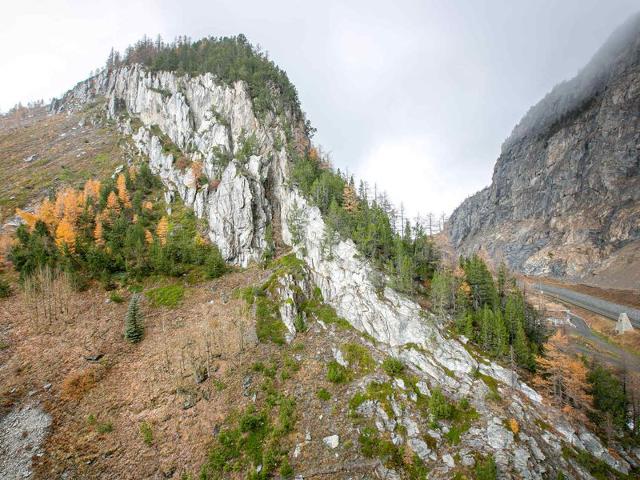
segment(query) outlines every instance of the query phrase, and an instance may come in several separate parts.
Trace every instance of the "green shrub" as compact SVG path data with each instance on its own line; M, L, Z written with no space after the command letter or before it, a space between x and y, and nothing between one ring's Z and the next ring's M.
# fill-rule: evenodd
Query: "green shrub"
M331 394L326 389L322 388L317 391L316 395L320 400L327 401L331 399Z
M349 372L346 367L342 366L337 361L333 360L329 362L327 369L327 379L334 383L346 383L349 379Z
M109 433L113 431L113 426L111 422L103 422L105 423L100 423L96 425L96 431L101 434Z
M175 308L183 299L185 290L183 285L179 284L174 284L160 287L147 291L145 294L150 300L154 306L158 307L163 306L171 308Z
M224 260L220 251L216 246L211 246L210 251L205 260L205 264L207 275L211 279L220 277L228 271L228 267Z
M119 304L124 302L124 298L119 293L115 292L111 292L109 296L110 301L114 302Z
M143 439L143 441L147 446L151 446L153 442L153 434L151 426L149 423L145 421L140 424L140 433Z
M142 340L144 333L143 316L140 310L139 302L140 298L139 294L133 294L130 301L127 312L125 322L125 330L124 335L127 340L132 343L136 343Z
M12 292L11 286L7 280L0 276L0 298L6 298L10 296Z
M281 463L280 470L280 474L283 479L288 479L292 478L293 474L293 469L290 464L288 458L285 457L282 461Z
M285 338L286 328L284 324L280 319L278 307L276 303L264 296L255 297L256 315L256 332L258 339L262 342L270 341L281 346L285 344Z
M368 348L362 345L355 343L347 343L340 346L345 359L351 367L357 369L361 373L369 373L375 368L375 362Z
M435 420L447 419L451 418L454 411L453 405L449 401L438 387L433 388L431 396L428 403L429 412L432 414Z
M478 459L475 468L475 475L477 480L497 480L497 468L493 455L483 459Z
M304 333L307 329L307 327L303 317L302 314L298 313L295 318L294 321L294 325L296 332L300 333Z
M400 375L403 371L405 367L401 360L393 357L387 357L383 362L382 367L385 372L390 376L396 376Z

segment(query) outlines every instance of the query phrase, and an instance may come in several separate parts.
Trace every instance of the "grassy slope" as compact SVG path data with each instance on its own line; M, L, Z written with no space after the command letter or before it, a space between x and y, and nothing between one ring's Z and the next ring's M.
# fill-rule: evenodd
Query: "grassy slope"
M11 116L0 116L0 161L2 176L0 183L0 224L14 215L16 207L23 208L42 198L59 187L70 185L76 187L89 178L101 178L112 172L115 166L123 162L122 152L118 145L119 139L113 126L97 127L85 120L83 127L78 124L91 115L91 111L72 114L49 115L44 107L36 107ZM30 155L37 155L32 162L24 162Z

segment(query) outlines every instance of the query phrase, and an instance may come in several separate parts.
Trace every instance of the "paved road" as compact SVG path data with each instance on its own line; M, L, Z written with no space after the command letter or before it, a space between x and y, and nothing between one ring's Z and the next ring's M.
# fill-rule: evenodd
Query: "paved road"
M600 299L592 296L556 286L538 283L533 287L538 291L542 290L545 295L556 298L565 302L604 316L613 320L617 320L621 312L626 312L630 320L634 327L640 328L640 310L634 308Z

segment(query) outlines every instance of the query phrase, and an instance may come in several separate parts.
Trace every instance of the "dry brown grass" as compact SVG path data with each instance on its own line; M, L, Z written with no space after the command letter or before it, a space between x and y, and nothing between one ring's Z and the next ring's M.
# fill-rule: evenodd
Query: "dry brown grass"
M104 367L98 366L93 366L76 372L72 372L64 378L61 385L60 394L60 398L64 400L79 400L92 388L97 384L104 375L105 371Z
M348 400L354 393L351 385L332 385L326 378L326 364L332 356L331 348L338 342L358 341L354 333L342 330L331 335L316 325L295 341L304 343L304 350L256 342L254 324L244 300L234 297L235 289L264 281L269 273L256 268L242 272L230 273L217 280L189 287L184 302L175 309L153 308L144 300L142 307L145 317L145 337L141 343L132 346L123 340L122 333L126 304L106 303L108 293L96 288L72 296L72 314L44 329L31 322L23 292L0 302L9 348L0 351L0 395L6 408L25 399L41 402L53 418L53 427L46 444L46 455L36 459L34 479L60 478L64 471L69 478L98 479L145 478L180 478L183 472L197 473L206 458L214 428L219 428L230 415L243 409L252 401L242 384L251 376L251 389L261 394L262 375L251 371L252 364L258 361L268 364L278 358L301 356L300 368L286 380L274 379L281 394L296 396L297 429L286 439L289 448L304 440L305 432L310 431L315 441L306 446L297 460L296 470L303 473L311 467L329 471L336 466L334 453L322 445L322 436L339 433L343 443L350 439L354 446L342 453L349 460L357 459L357 437L347 410ZM153 444L146 445L139 430L144 421L153 427ZM315 394L320 387L332 391L332 401L323 403ZM208 369L209 379L198 384L195 373L198 366ZM114 427L111 432L98 432L97 425L109 423ZM86 356L103 354L99 364L88 362ZM316 478L335 478L329 473Z
M84 113L49 115L44 107L29 109L23 116L12 119L0 116L0 160L3 176L0 186L0 223L14 215L17 207L23 208L38 201L51 192L65 185L77 187L89 178L102 177L112 172L114 167L123 162L123 154L118 144L119 138L113 126L96 127L84 118L88 115ZM28 162L24 160L35 154L35 160Z

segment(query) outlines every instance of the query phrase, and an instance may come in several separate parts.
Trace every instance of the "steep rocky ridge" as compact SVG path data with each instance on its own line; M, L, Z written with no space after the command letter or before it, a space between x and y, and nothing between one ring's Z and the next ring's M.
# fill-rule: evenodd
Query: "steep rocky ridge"
M380 351L400 357L419 375L425 386L439 386L454 398L468 397L482 417L460 440L459 450L495 454L502 474L519 478L543 478L552 471L570 470L585 478L590 478L578 465L560 455L563 442L588 451L617 470L625 472L640 459L623 452L624 458L605 449L596 437L581 426L572 426L555 410L542 404L540 396L505 369L480 357L460 341L450 337L440 319L422 309L413 301L387 287L376 270L359 256L355 246L350 240L340 240L331 246L331 256L323 252L324 223L319 209L309 204L289 181L288 171L291 160L286 145L307 144L303 124L293 122L294 115L256 117L244 84L221 85L210 75L180 76L167 72L152 73L135 64L104 73L78 85L52 107L58 112L73 111L98 98L105 97L107 117L117 122L123 134L131 136L138 149L165 184L167 199L179 195L200 217L208 220L209 238L218 245L228 261L243 266L260 259L266 244L267 224L278 228L275 234L306 263L302 283L297 290L309 293L310 285L318 286L324 300L357 330L373 341ZM504 395L513 395L513 402L506 408L490 405L485 397L489 390L478 373L497 379ZM427 462L438 461L438 454L414 436L411 447ZM294 308L280 308L282 319L289 330L288 339L295 337ZM504 425L509 418L516 418L522 427L518 442ZM280 293L294 302L292 277L280 284ZM439 462L432 478L449 478L447 467ZM210 182L201 182L193 162L202 162L204 174ZM294 218L298 221L299 239L294 238L291 226ZM243 148L249 137L256 143L248 154ZM176 157L187 157L187 166L179 169ZM228 161L221 161L220 152L228 153ZM549 430L539 426L548 424L555 426Z
M552 276L597 284L601 276L606 282L609 265L634 263L638 267L640 259L631 254L640 240L640 15L631 18L615 32L584 69L573 79L559 85L527 113L503 145L501 154L496 163L491 185L466 200L453 213L447 227L448 236L456 249L464 255L481 250L496 262L505 261L509 266L526 274ZM638 288L631 275L614 284L619 288Z

